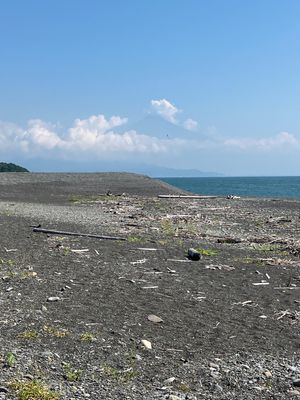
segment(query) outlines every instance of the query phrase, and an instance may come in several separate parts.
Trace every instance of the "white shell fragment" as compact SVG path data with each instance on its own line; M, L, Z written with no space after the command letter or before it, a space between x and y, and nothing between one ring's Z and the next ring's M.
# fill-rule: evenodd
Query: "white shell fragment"
M174 382L176 378L175 377L171 377L169 378L164 380L164 383L170 383Z
M151 350L152 349L152 345L151 342L145 339L144 339L142 340L141 341L142 345L147 349Z
M148 315L147 319L150 321L154 323L162 323L163 321L163 319L155 315L151 314L149 315Z
M47 300L49 302L55 302L60 300L60 298L58 297L48 297Z

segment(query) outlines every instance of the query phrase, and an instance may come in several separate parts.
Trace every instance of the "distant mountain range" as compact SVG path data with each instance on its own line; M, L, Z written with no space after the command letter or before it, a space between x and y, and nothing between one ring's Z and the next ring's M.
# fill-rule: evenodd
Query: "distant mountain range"
M201 171L196 169L177 169L148 164L139 164L124 162L97 162L59 161L59 162L50 160L36 159L34 160L26 160L26 167L33 172L107 172L111 171L118 172L131 172L143 174L152 177L210 177L222 176L224 175L216 172Z

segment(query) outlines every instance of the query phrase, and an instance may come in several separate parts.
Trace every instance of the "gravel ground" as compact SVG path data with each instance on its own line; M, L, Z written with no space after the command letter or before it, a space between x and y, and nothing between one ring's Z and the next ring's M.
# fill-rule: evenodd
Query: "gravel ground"
M147 178L128 174L109 174L110 190L98 174L63 174L58 185L57 174L3 174L0 186L6 189L0 192L0 270L1 356L0 399L22 399L19 387L42 382L48 386L50 395L31 399L156 399L300 399L299 327L300 323L300 235L299 202L250 199L158 199L155 195L179 192ZM100 240L93 238L35 233L31 226L40 224L44 228L76 232L121 236L125 241ZM189 247L197 248L202 254L200 261L191 261L186 256ZM43 187L33 199L29 185ZM19 181L24 176L27 181L23 184ZM109 190L111 195L101 195ZM139 188L138 194L132 188Z

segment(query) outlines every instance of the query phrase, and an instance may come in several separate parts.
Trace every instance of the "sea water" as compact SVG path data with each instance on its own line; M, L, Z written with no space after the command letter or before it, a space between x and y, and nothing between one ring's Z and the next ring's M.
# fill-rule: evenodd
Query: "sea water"
M247 197L283 198L300 198L300 177L292 176L294 177L221 177L177 178L159 178L159 179L179 188L193 193L207 195L233 195Z

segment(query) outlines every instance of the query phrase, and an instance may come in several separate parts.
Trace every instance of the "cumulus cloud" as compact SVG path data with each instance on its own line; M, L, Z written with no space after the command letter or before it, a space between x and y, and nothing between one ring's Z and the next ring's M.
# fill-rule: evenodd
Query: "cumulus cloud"
M180 111L177 107L167 100L165 99L162 99L158 100L151 100L151 104L153 111L168 121L174 124L177 124L178 122L176 118L176 116Z
M21 127L13 123L0 122L0 155L5 158L20 154L28 158L45 157L54 159L85 160L117 159L135 156L144 159L148 157L153 159L153 156L164 157L178 155L184 158L187 150L212 152L226 150L230 151L235 150L246 152L270 152L293 151L300 148L300 138L288 132L282 132L271 137L260 138L224 137L220 135L212 135L189 139L183 138L163 139L126 129L127 118L116 116L108 118L103 115L94 115L84 119L76 119L68 129L63 130L59 127L38 119L29 120L26 127ZM189 119L183 123L190 129L196 129L197 125L196 121Z
M62 135L58 133L56 127L39 119L29 120L26 129L10 123L0 122L0 154L21 152L31 156L49 155L50 154L66 158L73 158L78 155L83 159L95 159L105 157L117 153L123 154L134 153L146 154L163 153L173 148L178 148L182 143L182 141L175 139L171 141L141 134L133 130L125 130L121 133L115 132L114 128L127 124L127 118L123 118L118 116L107 118L103 115L98 115L83 119L76 119L71 127L65 131Z
M172 124L180 126L187 130L192 131L196 131L198 128L198 122L190 118L187 119L183 122L179 120L178 116L182 111L169 101L165 99L161 99L157 100L151 100L151 108L153 112L157 114Z

